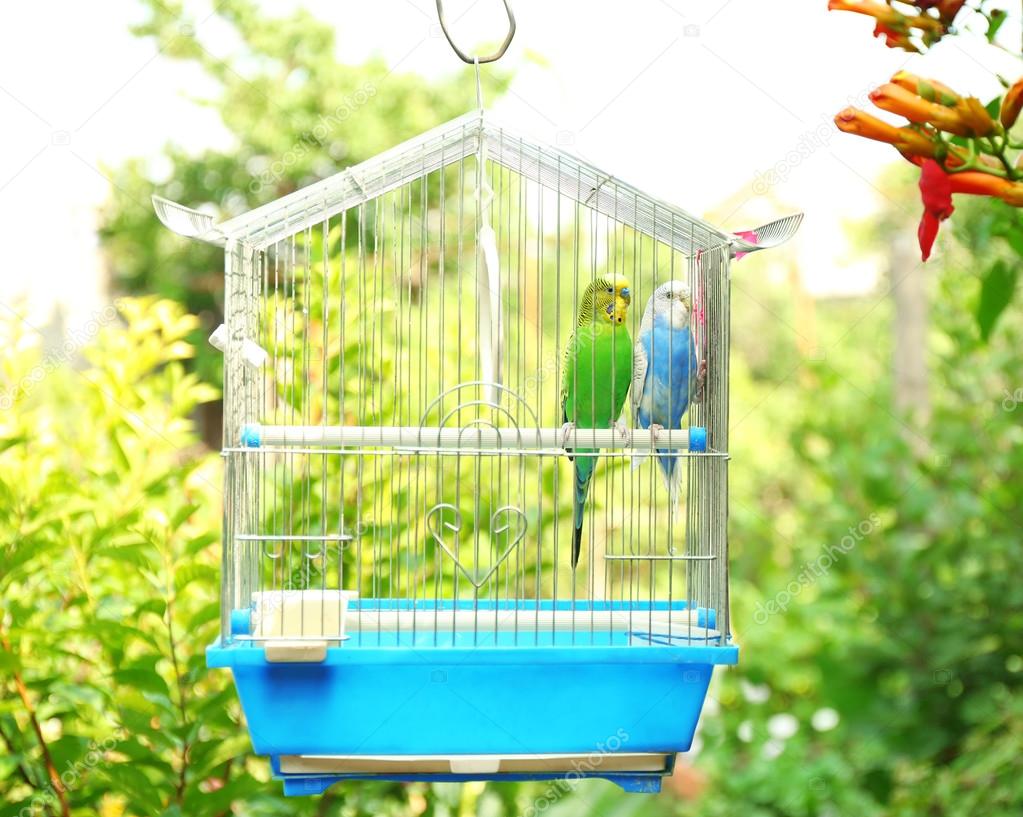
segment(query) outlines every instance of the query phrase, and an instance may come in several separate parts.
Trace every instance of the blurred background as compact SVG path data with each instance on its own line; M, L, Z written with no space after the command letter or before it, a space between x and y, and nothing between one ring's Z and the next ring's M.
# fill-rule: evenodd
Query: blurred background
M513 0L520 30L506 58L482 72L485 106L514 129L568 149L643 190L735 231L801 210L807 218L793 243L733 266L731 527L733 628L742 650L739 666L716 675L695 745L660 795L626 795L609 783L590 781L553 793L542 784L343 784L320 799L284 800L263 759L253 758L228 673L205 671L203 649L216 637L220 512L219 415L220 356L204 341L222 315L221 251L180 239L158 224L149 202L152 192L228 218L358 162L474 107L475 79L445 43L429 0L390 0L381 3L113 0L102 4L25 3L0 11L0 224L4 224L5 266L0 292L0 815L623 815L1018 815L1023 812L1023 471L1023 320L1014 304L986 320L981 271L1016 268L1020 260L991 238L997 201L956 201L956 214L925 266L913 240L921 208L914 169L884 146L838 133L831 118L900 69L954 78L959 89L987 100L1021 72L1019 56L982 36L945 38L923 57L880 46L866 18L828 13L823 0L773 4L745 0L555 3ZM453 0L445 5L459 41L491 43L505 25L499 3ZM1022 19L1014 8L997 36L1018 44ZM322 133L322 116L343 107L351 113Z

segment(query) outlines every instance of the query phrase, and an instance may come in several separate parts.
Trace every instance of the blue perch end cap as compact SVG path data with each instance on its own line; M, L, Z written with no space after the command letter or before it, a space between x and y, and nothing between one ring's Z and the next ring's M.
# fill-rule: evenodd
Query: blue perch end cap
M231 635L249 635L251 627L251 614L252 612L250 608L232 609L230 617Z
M256 448L260 447L261 441L261 432L259 424L247 424L242 427L241 434L241 443L243 447L249 447Z
M703 453L707 451L707 431L705 427L690 427L689 432L689 447L690 451Z
M697 607L697 626L713 629L717 628L716 619L716 612L713 608Z

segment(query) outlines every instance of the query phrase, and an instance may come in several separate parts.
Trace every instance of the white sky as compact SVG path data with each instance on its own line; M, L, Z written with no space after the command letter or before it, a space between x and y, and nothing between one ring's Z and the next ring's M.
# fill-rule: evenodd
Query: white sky
M864 94L901 67L938 78L956 77L956 89L988 98L999 91L992 69L1013 77L1019 63L982 44L947 41L922 58L887 49L872 39L867 17L826 12L826 0L789 0L784 4L750 0L640 0L631 3L512 0L519 23L518 35L502 66L514 70L512 93L492 107L499 120L545 141L565 143L589 161L658 197L701 215L712 211L731 229L749 228L785 212L805 210L806 222L788 252L798 259L806 285L817 294L859 292L875 285L876 262L849 257L842 223L870 216L880 198L871 181L896 156L890 148L840 134L830 125L832 115L851 101L870 109ZM210 89L191 66L160 57L152 42L131 37L126 27L142 13L133 0L110 0L102 4L46 2L9 4L0 14L0 215L5 235L5 272L0 278L0 302L10 305L24 292L32 319L44 323L60 302L73 325L104 302L95 231L95 210L109 190L102 170L131 156L155 157L168 140L194 149L228 139L215 114L187 100ZM388 0L372 3L306 0L305 5L338 28L340 56L356 63L377 52L398 69L436 77L462 68L438 32L432 0ZM467 47L503 28L499 0L448 0L447 9L458 38ZM198 29L215 53L229 54L231 41L212 19ZM764 196L764 175L774 168L784 177ZM272 0L263 4L271 11L286 11L294 1ZM197 20L209 14L206 2L190 5ZM1004 36L1019 39L1019 28L1007 23ZM527 50L543 56L545 66L528 59ZM793 153L811 142L809 156Z

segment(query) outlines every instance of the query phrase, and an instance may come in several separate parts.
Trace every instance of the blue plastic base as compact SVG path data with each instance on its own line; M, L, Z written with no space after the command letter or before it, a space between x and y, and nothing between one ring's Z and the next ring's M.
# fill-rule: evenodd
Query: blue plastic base
M221 641L207 649L208 666L232 668L256 753L270 756L288 794L316 794L337 780L366 778L407 780L554 779L565 775L536 774L426 775L290 775L279 772L281 755L448 755L599 754L603 752L676 753L690 748L714 664L736 664L738 647L643 632L639 627L635 632L501 632L498 639L468 632L451 634L350 631L351 639L329 650L323 663L268 663L261 643L247 640ZM653 791L659 787L659 774L601 773L596 769L569 775L612 779L628 790ZM479 603L479 609L537 609L536 601ZM352 605L369 609L410 605L365 599ZM619 603L576 603L576 611L613 607L622 609ZM651 604L634 604L638 624ZM703 611L702 618L713 623L713 611ZM653 610L668 610L665 603L653 603ZM540 609L552 609L551 602L539 602ZM674 603L671 610L686 609L684 604Z

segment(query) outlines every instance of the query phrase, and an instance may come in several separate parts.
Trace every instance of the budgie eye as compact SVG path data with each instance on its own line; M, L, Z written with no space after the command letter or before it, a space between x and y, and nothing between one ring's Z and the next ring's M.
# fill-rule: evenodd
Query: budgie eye
M608 287L607 290L608 293L612 293L613 295L613 287Z

